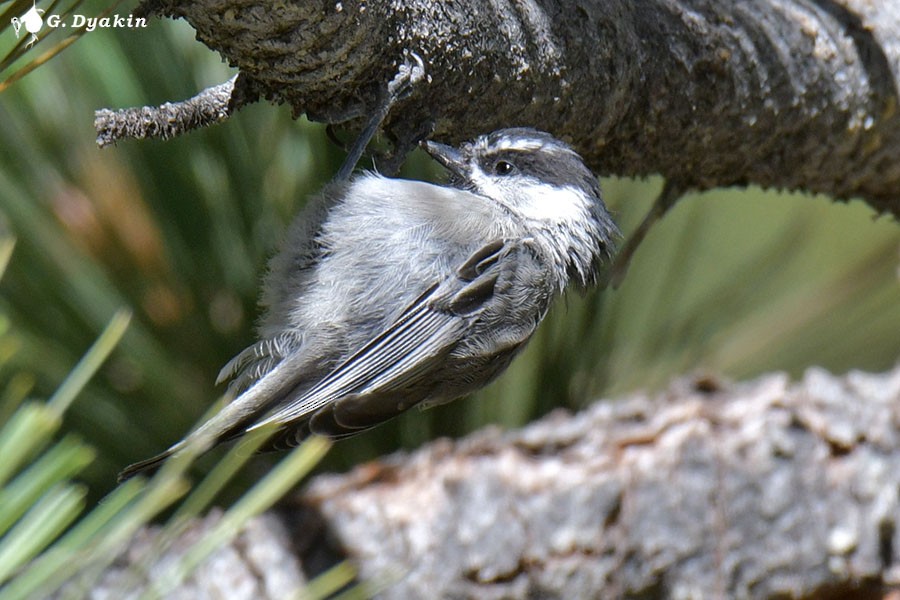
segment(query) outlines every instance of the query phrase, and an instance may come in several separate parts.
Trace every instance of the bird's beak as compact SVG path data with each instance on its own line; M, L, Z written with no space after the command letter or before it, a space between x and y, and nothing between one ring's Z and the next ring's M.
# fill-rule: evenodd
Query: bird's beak
M438 162L447 169L454 175L463 177L466 169L466 165L462 155L457 149L447 145L428 140L421 143L422 148L427 152Z

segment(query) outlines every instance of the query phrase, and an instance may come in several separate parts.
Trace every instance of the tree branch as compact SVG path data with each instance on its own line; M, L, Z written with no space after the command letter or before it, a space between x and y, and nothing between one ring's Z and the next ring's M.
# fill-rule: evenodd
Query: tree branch
M130 138L140 139L149 138L158 138L167 139L195 129L224 121L234 112L244 105L256 100L241 94L241 88L235 83L240 80L238 75L226 82L207 89L196 96L185 101L176 103L166 103L158 107L149 107L133 108L114 111L102 109L96 111L94 124L97 135L97 143L101 148L114 144L121 139Z
M197 30L198 38L233 63L264 98L292 106L294 113L330 123L350 122L358 126L377 108L384 89L410 51L423 58L430 80L393 109L385 125L386 134L406 148L430 133L451 143L504 126L531 124L569 140L598 172L629 176L657 173L699 189L748 184L828 193L836 198L861 197L878 210L900 215L900 113L897 109L897 75L900 70L900 8L896 3L849 0L737 0L714 2L695 0L574 0L562 4L545 0L408 0L355 0L280 4L275 10L264 0L154 0L141 6L146 11L185 19Z
M346 555L358 565L363 581L392 581L380 598L814 598L875 598L900 586L900 366L885 375L852 373L839 378L814 368L796 385L779 373L737 385L708 380L684 381L655 397L643 395L599 403L575 416L559 411L515 433L489 429L458 442L440 440L408 455L401 454L361 466L346 475L318 476L294 502L265 517L274 534L258 538L277 559L265 568L266 578L296 582L304 580L291 556L297 556L306 573L321 571ZM139 563L140 553L134 550L105 575L100 588L113 598L130 564ZM233 548L222 548L218 555L237 561L227 572L242 573L254 546L243 537ZM221 568L202 570L188 585L190 590L221 589ZM173 561L182 550L179 545L159 562ZM261 590L255 598L274 598Z

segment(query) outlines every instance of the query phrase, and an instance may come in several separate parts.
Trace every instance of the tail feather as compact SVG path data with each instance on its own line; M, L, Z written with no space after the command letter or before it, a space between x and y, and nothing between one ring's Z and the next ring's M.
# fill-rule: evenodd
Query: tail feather
M217 444L237 438L247 432L248 427L290 395L295 393L302 374L308 371L306 356L301 353L295 353L285 358L198 428L181 441L160 454L127 467L118 474L118 481L122 482L138 474L157 470L165 460L190 445L198 454L203 454ZM283 350L276 340L257 344L261 348L258 352L255 346L242 353L223 369L224 378L230 376L233 371L248 368L244 364L245 359L271 360L274 355Z
M160 467L162 463L174 453L175 449L171 448L155 456L130 465L125 468L118 475L117 482L121 483L139 474L153 474Z

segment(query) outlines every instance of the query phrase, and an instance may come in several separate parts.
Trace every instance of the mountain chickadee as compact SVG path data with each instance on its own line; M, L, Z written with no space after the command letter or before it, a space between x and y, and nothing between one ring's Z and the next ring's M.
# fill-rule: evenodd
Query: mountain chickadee
M161 454L124 469L120 480L152 467L191 443L201 443L203 450L271 423L276 432L268 443L271 448L294 446L312 432L337 439L369 429L415 406L424 407L447 402L480 389L502 372L533 334L554 300L571 280L583 287L595 282L600 265L610 258L617 230L603 202L597 180L572 149L549 134L526 128L499 130L456 148L428 141L422 146L452 174L447 186L383 177L373 172L329 184L296 218L279 253L270 262L260 302L265 309L259 340L225 365L217 381L229 380L234 400L190 435Z

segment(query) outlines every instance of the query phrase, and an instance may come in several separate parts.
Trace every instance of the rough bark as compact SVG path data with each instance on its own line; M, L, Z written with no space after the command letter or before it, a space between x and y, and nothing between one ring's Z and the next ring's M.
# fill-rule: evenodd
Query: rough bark
M884 375L853 373L838 378L815 368L795 385L779 373L734 386L709 380L680 382L665 393L600 402L580 414L555 413L519 431L504 433L492 428L458 442L438 441L408 455L399 454L340 475L318 476L299 497L264 518L275 535L254 538L277 549L259 572L247 566L253 553L253 535L219 551L218 560L234 560L234 566L203 570L190 582L191 590L223 589L221 598L277 598L265 591L264 580L301 581L300 563L309 575L347 556L357 564L363 581L390 581L379 598L562 598L877 598L900 589L900 366ZM93 597L118 597L116 583L138 553L132 552L104 578ZM236 574L231 586L222 586L221 572Z
M236 76L227 82L205 90L195 97L183 102L175 103L166 103L159 107L145 107L114 111L102 109L95 112L95 128L98 134L97 142L100 147L108 146L123 138L158 138L167 139L183 132L221 122L227 119L240 104L236 99L235 90Z
M150 527L140 530L116 562L102 574L89 590L84 590L92 574L72 582L53 597L58 599L88 597L93 599L135 600L146 597L159 597L168 600L242 600L289 599L307 583L291 545L284 523L276 515L268 514L254 518L231 543L218 549L188 578L173 590L168 580L191 546L209 532L221 518L221 511L214 510L205 518L191 522L184 532L158 556L160 528ZM146 559L149 554L158 557L148 565Z
M688 188L751 184L828 193L836 198L861 197L878 210L900 215L900 113L897 109L897 76L900 71L900 3L857 0L407 0L298 1L272 4L263 0L146 0L141 9L149 13L185 18L196 30L198 38L240 69L240 102L249 101L260 95L324 122L359 124L383 103L385 85L413 52L424 60L428 79L389 113L384 131L404 149L430 133L450 143L504 126L531 124L572 142L599 173L622 175L660 173Z

